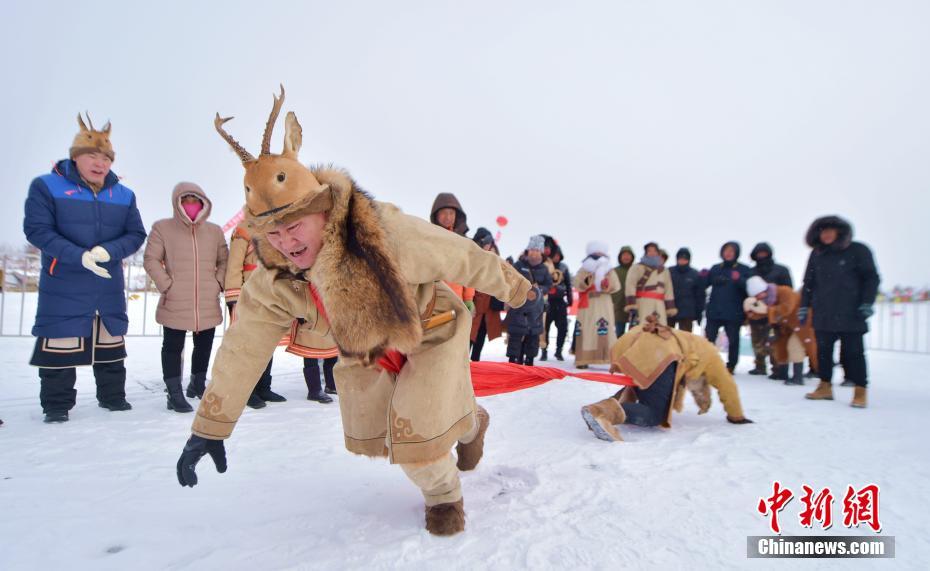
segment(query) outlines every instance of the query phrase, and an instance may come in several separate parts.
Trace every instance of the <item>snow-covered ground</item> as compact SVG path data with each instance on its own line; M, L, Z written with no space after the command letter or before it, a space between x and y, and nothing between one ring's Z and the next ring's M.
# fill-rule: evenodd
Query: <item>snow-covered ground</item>
M927 436L928 356L874 352L869 356L874 387L867 411L848 407L852 389L836 388L836 402L811 402L802 398L815 382L799 388L738 373L738 381L746 412L756 425L728 425L718 400L707 415L699 416L691 399L671 430L623 428L625 443L606 443L593 438L580 419L579 407L613 393L612 386L577 380L555 381L530 390L480 399L491 414L486 456L476 471L463 475L467 532L451 538L433 538L423 528L422 498L397 467L349 454L343 449L338 406L307 402L299 359L283 353L276 356L273 387L290 399L257 411L247 409L228 445L229 472L218 475L207 458L199 466L200 486L182 489L175 480L175 462L188 435L192 415L167 412L161 387L158 338L130 338L127 391L133 411L112 413L96 407L91 371L79 371L78 404L65 425L43 425L35 371L26 364L33 342L29 338L1 338L0 443L0 569L416 569L789 568L924 568L930 558ZM767 520L755 512L759 497L770 495L775 478L800 495L801 484L831 488L836 498L832 535L872 535L872 530L842 527L842 497L847 485L879 484L882 534L896 536L896 560L747 560L746 536L769 534ZM797 496L779 516L786 535L825 532L801 529L797 519L801 504ZM488 349L489 357L502 358L504 346L497 340ZM738 371L750 368L745 357Z

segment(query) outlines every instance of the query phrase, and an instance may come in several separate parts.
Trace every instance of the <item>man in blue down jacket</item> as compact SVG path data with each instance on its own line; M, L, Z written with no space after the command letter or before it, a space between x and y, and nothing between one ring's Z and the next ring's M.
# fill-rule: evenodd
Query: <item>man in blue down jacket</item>
M719 254L723 261L710 269L702 271L706 286L711 286L710 298L706 310L706 337L711 343L715 343L720 326L724 328L729 342L729 350L727 367L732 374L738 361L740 339L739 335L741 326L744 320L743 303L746 297L746 283L750 275L750 267L738 262L741 247L736 241L724 243Z
M31 184L25 205L24 232L29 242L41 251L41 272L37 313L32 333L37 339L30 364L39 368L40 398L46 422L65 422L75 403L76 366L92 365L97 387L96 394L99 405L112 411L132 409L125 397L124 336L129 329L121 261L141 248L146 235L133 192L122 184L110 168L115 156L110 140L110 123L97 132L88 118L89 129L79 115L79 130L70 149L70 158L58 162L49 174L35 178Z
M670 327L676 327L681 330L692 332L695 323L700 324L703 316L706 294L704 283L697 270L691 267L691 252L687 247L681 247L676 254L676 265L669 269L673 285L676 306L678 310L677 315L669 318L668 323Z

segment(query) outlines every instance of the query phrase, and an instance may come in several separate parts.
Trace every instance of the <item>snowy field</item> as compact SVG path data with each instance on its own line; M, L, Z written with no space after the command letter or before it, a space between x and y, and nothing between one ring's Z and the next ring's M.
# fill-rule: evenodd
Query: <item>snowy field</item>
M623 428L624 444L595 440L580 419L579 408L614 392L609 385L577 380L556 381L525 391L480 399L491 415L486 456L476 471L463 475L468 530L452 538L434 538L423 529L422 498L397 467L349 454L343 449L338 406L306 402L300 360L284 353L276 356L273 387L290 400L255 411L247 409L228 444L229 472L219 476L207 458L199 464L200 486L181 489L175 478L175 462L188 435L192 415L167 412L160 379L159 338L130 338L127 391L133 411L114 413L96 407L91 371L79 371L78 404L65 425L43 425L34 370L26 364L33 344L31 338L0 338L0 365L5 373L0 401L0 569L520 569L925 568L930 558L930 500L924 489L930 478L926 422L930 357L877 352L870 354L873 386L867 411L848 407L852 389L837 388L834 402L810 402L802 398L815 382L799 388L738 373L738 381L746 412L756 425L728 425L718 400L707 415L698 416L691 398L671 430ZM847 485L879 484L882 534L897 537L895 560L747 560L746 536L769 534L767 520L755 512L759 497L770 495L774 478L800 495L800 485L829 486L837 497L832 535L874 535L872 530L843 528L841 498ZM779 516L786 536L825 532L800 528L798 496ZM500 339L487 349L493 358L503 358ZM738 372L751 368L745 357Z

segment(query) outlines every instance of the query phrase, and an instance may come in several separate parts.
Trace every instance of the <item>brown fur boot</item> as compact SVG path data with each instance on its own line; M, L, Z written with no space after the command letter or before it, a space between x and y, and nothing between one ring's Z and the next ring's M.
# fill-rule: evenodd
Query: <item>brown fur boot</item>
M816 389L812 392L805 395L806 398L812 400L833 400L833 392L831 383L825 381L821 381Z
M489 413L482 407L478 404L476 414L478 425L478 430L474 439L468 443L463 443L459 442L456 447L457 461L457 468L461 471L468 471L472 470L477 466L483 455L484 443L484 437L489 425Z
M464 531L465 527L465 515L462 498L456 502L439 504L434 506L427 506L425 512L426 524L426 528L432 535L449 536Z
M854 396L850 406L857 408L866 408L867 404L866 395L867 391L866 387L856 386L854 389Z
M624 410L616 399L608 398L596 403L582 407L581 414L588 427L599 439L607 441L623 441L615 425L623 423L626 418Z

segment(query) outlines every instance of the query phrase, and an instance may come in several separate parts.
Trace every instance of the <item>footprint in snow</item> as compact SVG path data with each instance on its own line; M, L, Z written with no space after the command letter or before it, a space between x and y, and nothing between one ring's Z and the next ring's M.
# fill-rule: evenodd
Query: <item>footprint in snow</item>
M490 479L493 487L497 489L492 498L497 501L508 501L514 497L526 494L539 485L539 480L535 473L525 469L507 466L499 466L494 469L493 474Z

